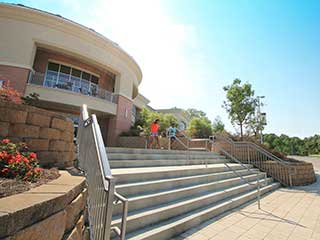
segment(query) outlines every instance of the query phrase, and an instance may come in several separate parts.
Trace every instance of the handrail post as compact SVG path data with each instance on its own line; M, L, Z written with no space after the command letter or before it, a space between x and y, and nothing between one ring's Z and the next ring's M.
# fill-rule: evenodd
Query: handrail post
M292 181L292 167L290 167L289 172L289 184L291 188L293 186Z
M128 201L126 198L123 203L123 211L122 215L121 230L120 238L121 240L125 240L126 230L127 221L128 207Z
M260 195L260 181L259 174L257 174L257 186L258 188L257 193L258 207L259 211L261 209L260 200L261 196Z
M250 158L250 154L249 145L247 145L247 149L248 159L248 164L251 164Z

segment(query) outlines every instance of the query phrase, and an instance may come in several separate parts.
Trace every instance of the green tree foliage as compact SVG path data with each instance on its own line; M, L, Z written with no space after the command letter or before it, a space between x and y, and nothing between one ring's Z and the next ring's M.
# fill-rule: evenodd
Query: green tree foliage
M187 130L188 135L192 137L193 138L207 138L212 135L212 128L211 121L209 120L205 117L197 118L199 117L194 117L190 122L188 127Z
M147 134L150 133L150 126L152 122L156 119L159 119L160 121L159 123L160 127L159 132L161 133L165 133L167 128L169 128L171 124L175 125L176 127L178 124L178 120L171 114L163 114L158 112L154 112L149 110L145 108L145 109L142 110L140 114L140 121L139 119L141 126Z
M227 100L223 102L223 106L226 110L233 125L238 125L240 129L240 135L243 139L243 128L249 124L250 120L254 114L257 104L257 100L254 96L254 92L252 88L251 84L247 83L241 85L241 79L235 79L232 84L227 86L223 87L223 89L226 93Z
M248 122L248 129L249 135L253 134L257 138L264 129L265 127L265 124L259 120L257 116L252 114Z
M186 111L189 115L191 119L194 118L199 118L206 117L206 113L200 110L194 109L195 108L190 108L186 110Z
M274 134L265 134L264 137L264 143L268 148L284 153L288 155L303 155L320 154L320 135L316 135L307 138L301 139L297 137L290 137L286 135L282 134L283 135L278 136Z
M145 108L140 112L140 117L131 128L129 131L123 132L122 131L121 136L139 136L142 131L149 136L150 132L150 128L151 124L155 119L160 119L159 126L160 124L159 133L166 133L166 129L170 127L172 124L176 126L178 125L178 120L171 114L164 114L157 112L151 111Z
M192 108L190 108L185 111L189 114L189 115L191 119L187 129L187 133L190 137L195 138L206 138L212 135L213 131L212 124L211 122L204 111Z
M225 126L220 117L219 116L214 119L216 120L214 120L212 125L213 129L212 128L213 132L214 133L221 133L225 131Z

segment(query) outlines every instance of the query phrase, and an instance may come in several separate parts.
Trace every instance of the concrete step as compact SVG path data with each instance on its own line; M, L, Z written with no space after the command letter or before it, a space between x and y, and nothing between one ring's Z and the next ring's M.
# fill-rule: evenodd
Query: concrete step
M221 159L225 158L225 157L215 154L201 155L193 154L189 154L185 152L184 153L178 154L144 154L118 153L109 153L108 155L108 159L109 161L116 160L169 160L175 160L182 159L180 160L187 159Z
M130 168L118 168L112 169L112 175L117 179L117 184L128 183L141 182L151 180L155 180L173 178L190 176L200 174L207 174L227 171L231 170L222 163L217 164L199 165L177 166L152 167ZM229 167L235 170L239 170L244 169L240 164L228 163ZM252 167L251 165L247 165L248 167Z
M183 198L192 197L198 196L206 192L206 193L219 190L220 189L225 189L230 188L234 186L242 184L244 181L243 179L250 182L256 180L256 174L252 174L250 175L241 177L236 177L217 181L204 183L196 185L185 187L172 189L168 189L164 191L149 194L145 194L129 198L129 212L134 211L145 208L150 208L159 205L176 201ZM122 209L120 205L114 208L114 214L116 215L121 213ZM260 179L264 178L264 173L259 174Z
M188 186L222 180L238 176L232 171L226 171L224 172L220 172L205 174L195 175L183 177L165 179L146 181L133 183L121 184L116 184L116 191L121 194L127 197L130 197L134 195L142 194L146 194L153 193L172 188L180 188ZM236 172L242 176L250 175L252 173L246 169L242 170L239 170ZM251 169L255 172L258 172L258 169Z
M177 150L157 149L147 149L127 148L123 148L111 147L107 147L106 150L108 154L116 153L129 154L163 154L161 155L170 154L182 154L186 152L187 152L187 150ZM188 151L190 154L205 155L218 155L220 154L212 152L208 152L194 151L190 150Z
M187 212L184 214L175 216L169 219L147 227L141 228L140 230L127 234L126 239L131 240L146 240L144 239L161 240L172 239L173 237L178 235L191 228L196 226L205 221L210 219L250 201L255 200L257 195L257 190L256 189L237 195L231 197L215 203L201 207L192 211ZM261 194L264 194L273 190L277 189L280 185L279 183L273 183L262 188L261 189Z
M187 149L190 151L195 151L200 152L198 151L202 152L200 151L206 151L209 149L205 148L199 148L201 147L197 148L191 148Z
M178 166L191 165L208 164L212 164L229 162L230 161L224 158L217 158L215 159L193 159L187 160L183 159L167 160L169 159L159 160L111 160L109 161L111 169L112 168L120 168L141 167L162 166Z
M129 212L127 220L127 231L128 233L138 229L144 228L151 225L164 221L177 216L182 215L195 210L233 196L243 194L248 191L255 189L256 181L250 183L250 185L246 183L233 187L211 192L206 192L199 196L194 196L177 201L159 205L153 208L148 208L138 211ZM116 218L112 223L113 227L115 225L119 226L121 222L121 218ZM272 179L267 179L268 184L272 182ZM261 181L263 184L264 180Z

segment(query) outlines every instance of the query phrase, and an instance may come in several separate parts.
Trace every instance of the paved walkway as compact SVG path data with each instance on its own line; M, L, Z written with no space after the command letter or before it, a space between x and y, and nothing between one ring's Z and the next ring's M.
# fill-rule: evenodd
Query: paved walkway
M261 201L261 210L258 210L257 203L253 203L241 208L236 209L222 217L210 220L198 227L191 229L175 239L179 240L183 239L204 240L257 240L261 239L270 240L320 240L320 163L320 159L315 158L316 163L317 182L311 185L302 187L296 187L291 189L285 188L281 188L266 196Z

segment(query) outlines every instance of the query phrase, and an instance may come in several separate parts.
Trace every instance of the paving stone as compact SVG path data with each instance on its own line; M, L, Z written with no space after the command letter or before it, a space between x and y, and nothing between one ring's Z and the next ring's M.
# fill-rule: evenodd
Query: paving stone
M269 240L305 240L320 239L320 176L318 173L317 178L317 183L307 186L295 187L290 189L284 188L279 189L265 197L261 201L261 210L257 210L257 204L253 203L247 206L238 208L233 213L226 216L215 221L201 224L206 227L200 229L191 230L179 236L189 239L188 232L192 232L192 236L196 236L200 233L212 240L225 240L229 239L246 240L260 239Z

